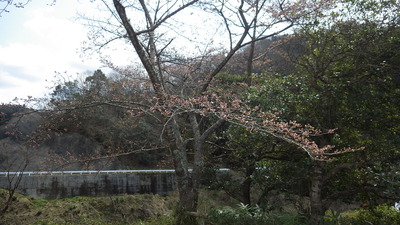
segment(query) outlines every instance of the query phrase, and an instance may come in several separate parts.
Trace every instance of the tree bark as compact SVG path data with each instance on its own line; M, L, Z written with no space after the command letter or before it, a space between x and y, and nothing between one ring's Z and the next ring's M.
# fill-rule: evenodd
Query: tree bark
M251 176L252 176L255 170L255 167L253 163L252 165L248 165L245 169L245 179L242 184L243 204L247 205L251 205L252 204L251 197L251 186L253 181Z
M322 172L323 168L322 162L316 161L314 161L313 173L312 176L311 180L310 197L310 224L315 225L319 225L323 224L323 216L324 212L322 202L322 193L323 175L322 177L323 171Z
M147 72L148 76L157 95L161 96L164 90L162 88L161 82L155 68L155 66L152 61L147 55L139 39L137 34L131 25L128 18L126 14L125 7L121 4L119 0L114 0L114 5L117 12L122 22L122 24L127 32L128 38L134 48Z
M197 210L199 193L197 188L193 186L192 180L191 178L189 179L181 179L185 184L180 183L180 186L178 181L179 191L179 202L177 206L176 213L176 224L178 225L197 224L197 217L195 214Z
M256 37L257 23L257 16L255 16L254 19L253 24L254 22L253 29L253 33L251 37L251 42L249 50L249 55L247 59L247 70L246 68L247 82L248 86L251 86L252 84L253 65L254 55L255 51L255 47L256 41L255 42ZM256 12L258 15L258 7L259 1L256 1L255 4Z
M170 149L172 153L176 176L179 195L179 202L176 209L176 224L180 225L187 224L196 224L196 217L192 213L197 210L198 194L198 190L194 188L193 183L192 174L189 173L189 165L187 155L187 150L186 143L183 139L181 134L180 129L175 117L172 117L169 123L167 136Z

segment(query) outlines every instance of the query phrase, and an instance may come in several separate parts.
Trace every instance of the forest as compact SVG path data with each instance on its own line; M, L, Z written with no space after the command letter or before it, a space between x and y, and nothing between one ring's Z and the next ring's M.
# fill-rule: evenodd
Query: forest
M42 99L26 99L26 105L0 104L0 163L2 171L113 169L175 169L178 189L173 213L167 221L163 216L156 224L400 224L400 211L393 207L400 199L400 45L400 3L395 0L320 0L162 1L97 1L98 2L106 9L97 15L80 18L93 29L85 43L84 54L100 54L109 46L125 46L136 56L129 66L120 66L105 54L101 60L112 72L106 74L100 69L78 77L60 73L50 95ZM204 190L222 192L236 203L230 206L221 204L199 213ZM6 215L10 208L15 190L10 190L1 214ZM234 176L219 176L216 172L219 168L230 168ZM200 25L188 20L187 15L199 18ZM273 222L278 214L282 220Z

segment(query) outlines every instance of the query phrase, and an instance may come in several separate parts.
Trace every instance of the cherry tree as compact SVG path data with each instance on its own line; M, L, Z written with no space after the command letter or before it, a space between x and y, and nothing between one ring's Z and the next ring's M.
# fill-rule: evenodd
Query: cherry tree
M152 89L144 95L145 102L130 101L116 97L100 103L85 103L87 107L97 104L110 104L134 111L141 111L153 114L162 125L161 143L170 150L175 168L179 191L178 224L195 223L201 176L204 165L204 157L206 149L206 140L225 122L239 125L256 132L263 132L293 144L304 150L315 160L325 160L332 155L338 154L349 149L336 150L330 145L319 147L311 138L324 133L332 133L332 130L322 131L310 126L304 126L293 121L285 122L273 113L250 107L240 100L240 96L218 89L213 82L215 77L238 51L249 46L251 50L247 62L247 76L251 76L253 63L256 57L254 53L255 43L289 31L298 24L305 23L306 19L323 16L323 12L331 6L335 1L309 1L305 0L291 1L277 0L233 1L161 1L147 2L142 0L136 1L102 0L103 11L99 10L99 17L85 17L85 21L93 28L86 50L94 50L104 54L103 61L106 65L127 76L135 76L143 79L143 86L149 85ZM113 58L106 57L107 47L114 44L119 45L129 43L137 61L138 70L133 74L129 68L114 65Z

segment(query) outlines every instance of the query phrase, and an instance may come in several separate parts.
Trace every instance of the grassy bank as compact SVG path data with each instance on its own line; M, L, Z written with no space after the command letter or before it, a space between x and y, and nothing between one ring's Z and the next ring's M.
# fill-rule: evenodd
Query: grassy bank
M99 197L77 197L65 199L50 200L36 199L26 196L16 194L10 207L6 213L1 218L1 224L140 224L141 221L151 220L162 217L172 218L173 206L176 202L175 197L163 197L156 195L147 194L139 195L131 195ZM6 191L1 190L0 195L0 204L3 205L6 198Z
M173 192L171 195L164 197L158 195L146 194L94 197L76 197L72 198L51 200L37 199L19 194L15 194L11 206L1 218L0 224L86 224L131 224L144 225L173 224L173 215L178 196ZM201 199L208 199L199 203L199 212L205 213L214 208L228 205L233 206L238 203L222 192L204 192L201 193ZM0 189L0 206L4 205L7 195L7 191Z
M79 224L86 225L95 224L103 225L108 224L157 225L174 225L174 210L178 199L176 194L164 197L158 195L146 194L94 197L79 197L51 200L37 199L19 194L15 194L11 205L5 214L0 217L0 225L11 225L15 224L22 225L34 224L39 225L50 225L59 224L66 225ZM307 225L307 218L298 214L294 211L282 210L265 212L261 208L242 205L228 196L223 192L202 190L198 210L198 216L206 218L203 224L210 225L270 225ZM340 214L328 210L324 219L326 225L347 225L380 224L390 225L400 223L400 212L389 205L382 205L370 210L353 210L344 212ZM0 206L4 205L7 195L7 191L0 189Z

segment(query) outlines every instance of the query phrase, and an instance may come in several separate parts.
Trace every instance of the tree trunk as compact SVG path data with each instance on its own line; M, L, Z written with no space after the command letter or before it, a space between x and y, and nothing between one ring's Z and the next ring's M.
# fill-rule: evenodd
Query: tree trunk
M7 190L8 192L8 196L7 200L2 209L0 212L0 216L1 216L5 213L6 213L12 202L15 192L17 189L23 177L23 170L24 172L28 164L28 161L24 161L26 162L23 165L22 170L18 173L11 176L8 171L7 177L8 181L8 186Z
M255 168L254 164L252 165L248 165L245 170L245 179L242 184L243 203L243 204L247 205L251 205L252 201L251 200L251 189L252 181L253 181L251 176L252 176L255 170Z
M322 185L323 181L322 170L322 162L315 161L314 164L312 177L311 181L310 198L310 224L315 225L319 225L323 224L323 220L324 212L322 202Z
M253 63L255 47L255 42L252 42L249 49L249 53L247 61L246 75L247 75L246 79L247 81L247 85L250 86L252 85L252 79L253 67Z
M184 167L182 163L184 156L186 159L186 148L182 148L179 155L174 153L175 167L176 175L177 179L177 183L179 194L179 202L176 209L176 224L179 225L193 224L197 224L197 218L195 214L197 211L199 192L199 184L198 179L200 179L195 171L192 171L192 173L189 173L189 169L187 165Z
M183 178L182 176L177 178L178 183L179 195L179 202L176 209L176 224L179 225L193 224L197 224L197 218L194 214L197 212L198 198L198 188L194 187L190 177Z
M172 118L169 127L167 136L170 147L172 153L176 176L179 195L179 202L176 209L176 225L192 224L196 224L196 218L193 213L197 211L198 193L198 189L193 186L193 179L192 174L189 173L189 165L187 155L187 149L185 141L182 138L179 126L174 118Z
M223 120L219 120L212 125L205 131L201 133L197 119L197 115L194 113L190 113L189 118L194 137L194 143L193 147L194 153L193 169L191 175L188 170L186 143L181 139L178 125L175 120L171 120L172 126L172 131L175 137L176 143L179 147L177 151L174 151L174 161L176 173L179 192L179 204L176 213L176 224L179 225L197 224L198 218L196 215L198 203L200 183L204 165L204 151L205 153L204 145L206 138L218 128L223 122Z
M174 154L175 170L179 195L179 202L175 211L176 215L176 225L196 224L197 218L195 214L197 210L198 200L198 188L193 185L192 178L189 173L188 168L183 168L180 162L176 163L179 159L176 154Z

